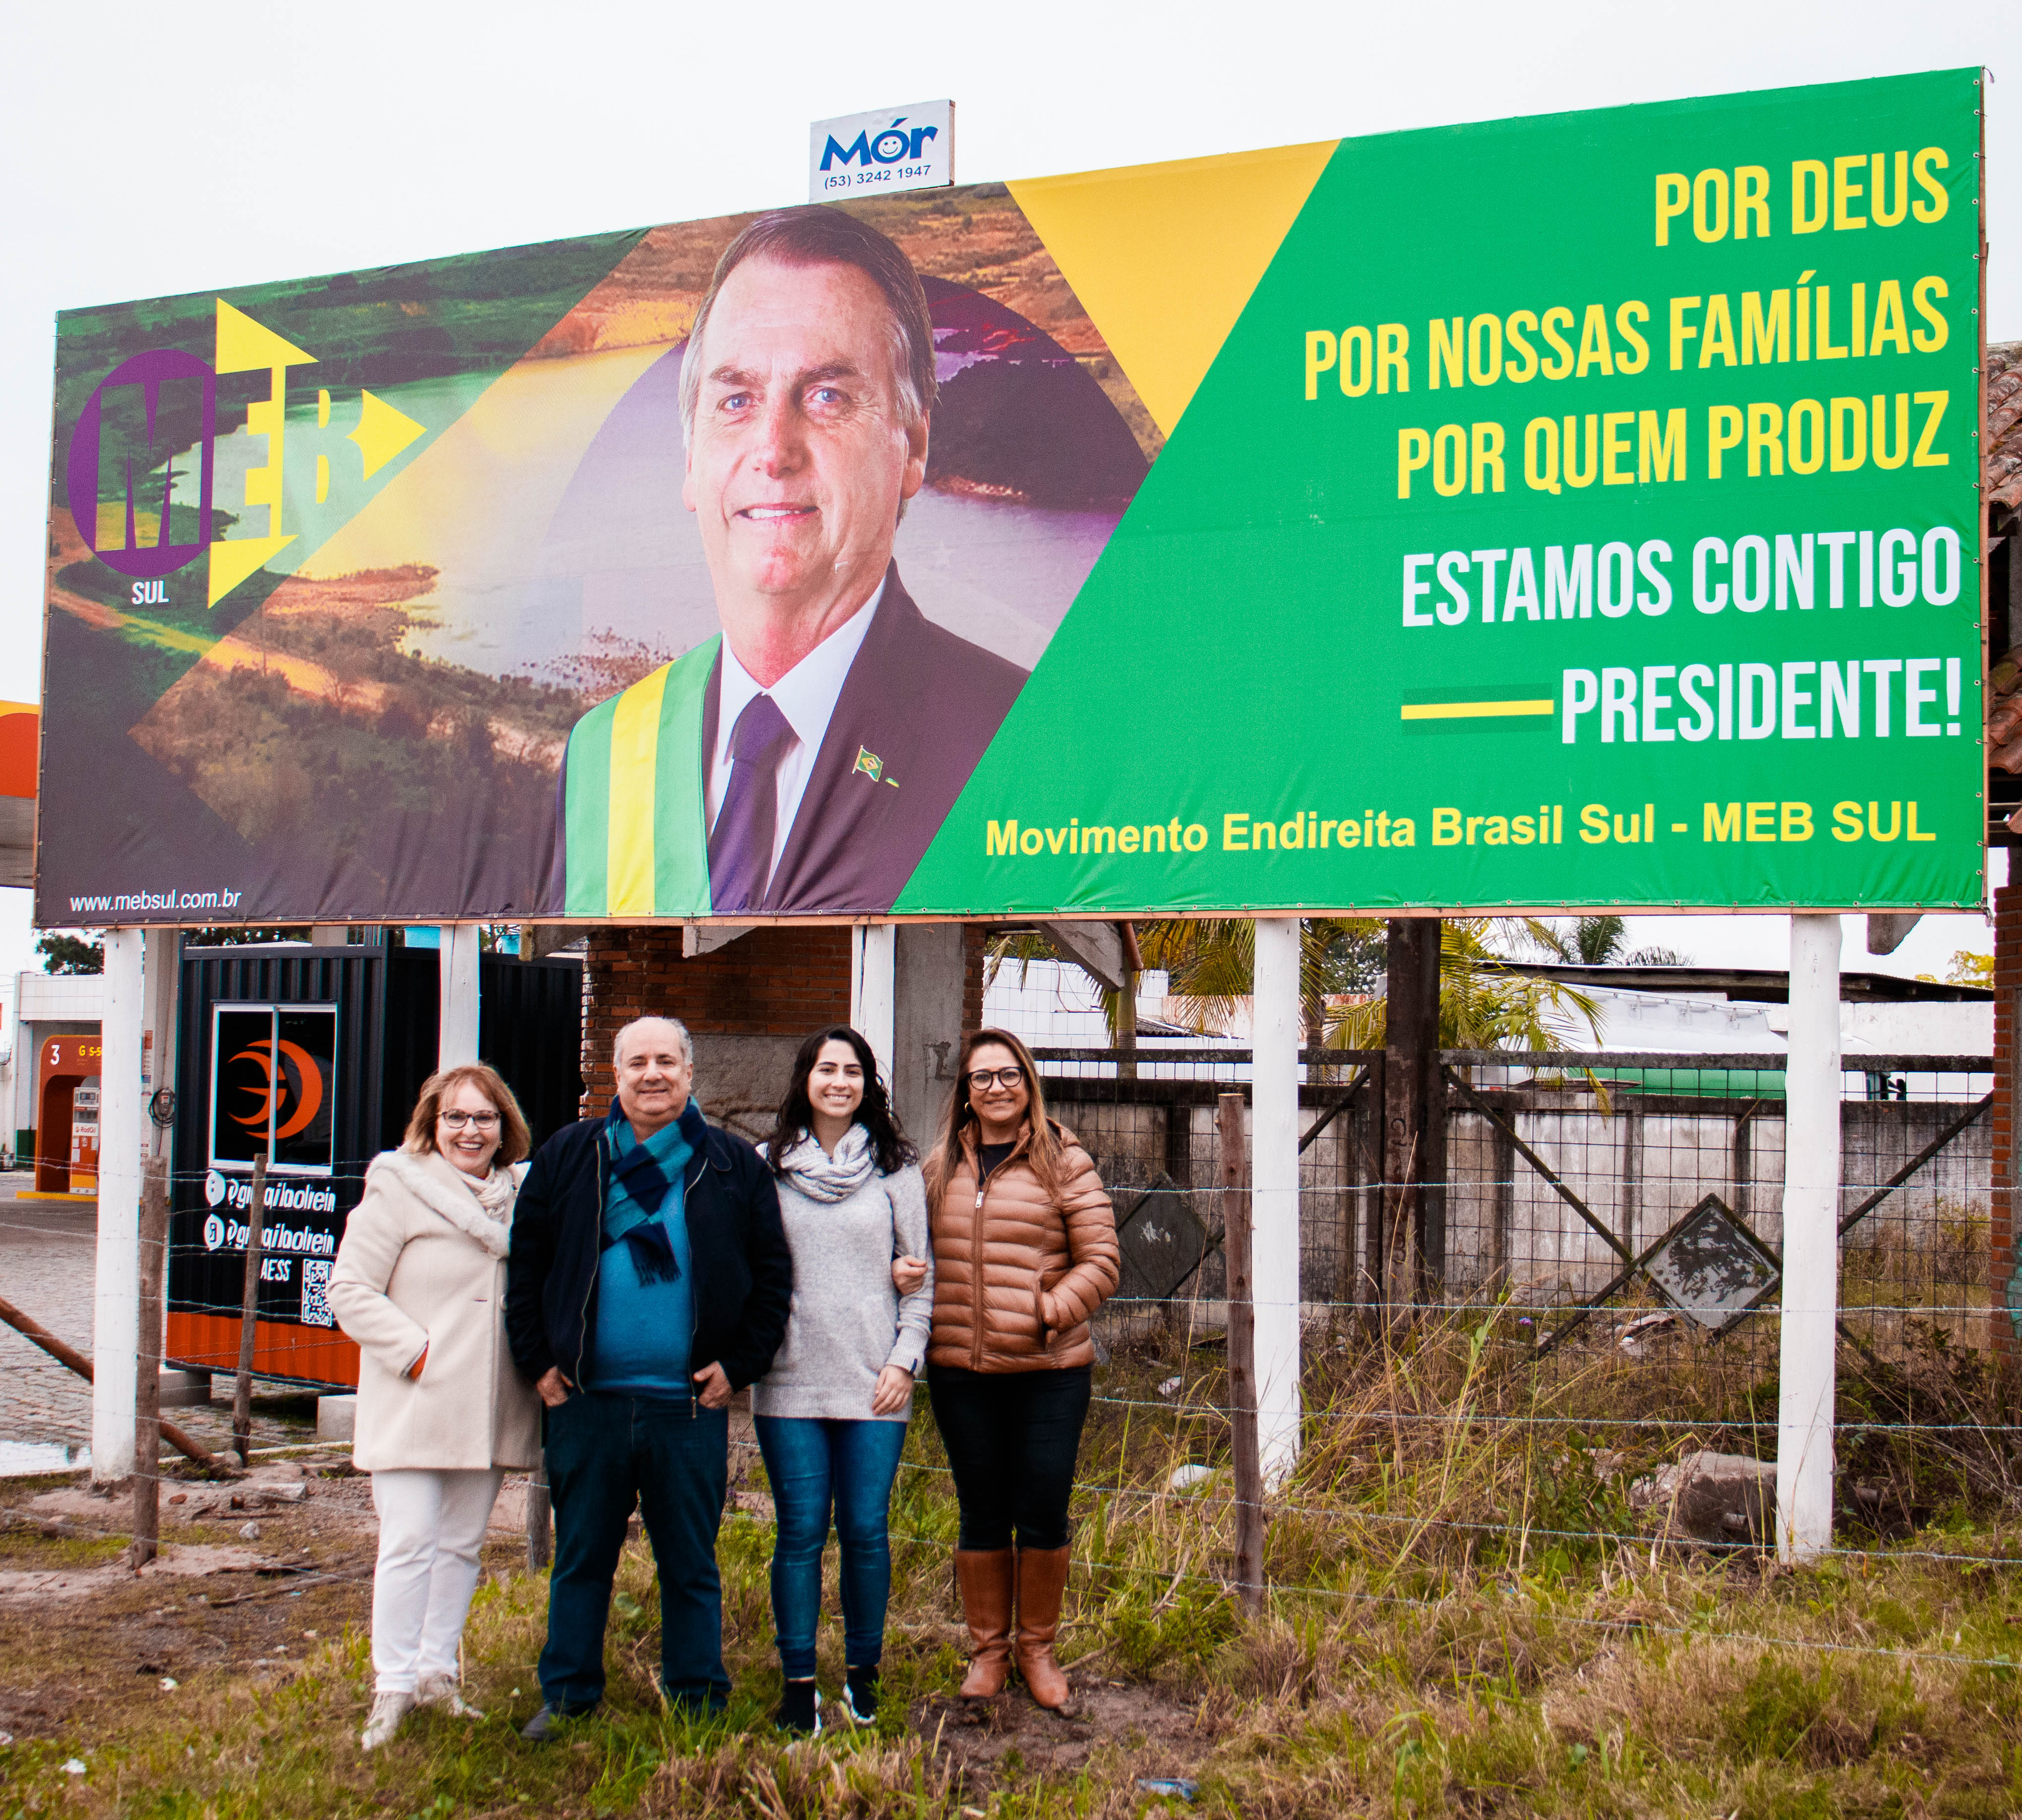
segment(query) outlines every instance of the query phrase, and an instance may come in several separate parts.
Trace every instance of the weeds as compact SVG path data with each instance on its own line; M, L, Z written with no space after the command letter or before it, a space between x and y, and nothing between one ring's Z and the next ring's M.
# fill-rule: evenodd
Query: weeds
M1266 1614L1246 1626L1228 1588L1234 1536L1220 1351L1159 1334L1120 1351L1104 1373L1085 1443L1064 1648L1082 1707L1061 1721L1013 1695L977 1713L951 1698L964 1641L949 1580L954 1504L931 1418L915 1421L893 1507L894 1592L878 1725L789 1745L768 1726L779 1686L766 1592L770 1525L742 1512L726 1519L721 1550L733 1705L719 1720L685 1722L657 1700L657 1599L649 1554L627 1549L613 1603L606 1706L545 1750L520 1745L513 1729L533 1709L546 1586L509 1567L481 1588L466 1637L466 1683L484 1721L420 1715L389 1750L363 1759L354 1746L368 1683L362 1588L325 1588L352 1616L292 1668L249 1674L244 1664L188 1672L175 1694L114 1691L52 1738L0 1752L0 1812L121 1813L176 1820L307 1815L739 1815L757 1820L1019 1820L1170 1813L1139 1778L1185 1777L1203 1815L2003 1815L2022 1801L2022 1592L2013 1578L2004 1381L1936 1328L1885 1368L1849 1352L1841 1407L1922 1424L1842 1440L1842 1487L1886 1479L1894 1502L1858 1533L1875 1550L1793 1573L1746 1549L1706 1552L1658 1538L1625 1497L1628 1483L1672 1453L1771 1442L1776 1386L1739 1351L1673 1335L1630 1370L1607 1329L1539 1364L1531 1336L1494 1310L1461 1323L1422 1322L1394 1348L1315 1347L1300 1464L1272 1505ZM60 1674L64 1639L9 1635L11 1676ZM1609 1431L1600 1418L1640 1406L1680 1425ZM819 1672L831 1690L841 1676L839 1626L823 1629ZM1177 1467L1211 1468L1191 1490L1171 1489Z

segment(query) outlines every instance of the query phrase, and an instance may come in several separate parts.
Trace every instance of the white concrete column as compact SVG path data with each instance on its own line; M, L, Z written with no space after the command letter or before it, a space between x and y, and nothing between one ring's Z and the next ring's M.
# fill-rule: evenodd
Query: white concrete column
M482 931L477 925L441 925L439 956L440 1007L438 1068L446 1068L480 1060L480 961Z
M139 1334L139 1209L144 1123L141 1068L144 991L144 932L140 928L108 929L104 941L104 990L101 1028L100 1125L93 1332L90 1349L94 1366L91 1473L96 1483L127 1478L134 1467L135 1366Z
M1260 1460L1266 1486L1275 1486L1289 1473L1299 1451L1301 1324L1298 1171L1298 1052L1301 1029L1299 987L1301 921L1297 917L1257 920L1255 926L1251 1136L1253 1249Z
M1833 1451L1841 1158L1840 917L1805 914L1790 917L1789 1023L1776 1527L1780 1560L1808 1559L1830 1546L1834 1483Z
M896 998L896 924L854 926L852 929L851 1023L869 1041L888 1084L893 1079Z

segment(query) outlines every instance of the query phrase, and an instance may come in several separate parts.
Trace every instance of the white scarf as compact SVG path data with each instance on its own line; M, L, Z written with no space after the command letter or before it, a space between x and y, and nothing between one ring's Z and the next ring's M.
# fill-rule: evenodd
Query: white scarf
M509 1169L495 1167L481 1183L466 1175L466 1185L470 1187L481 1209L490 1219L502 1223L509 1218L513 1205L515 1183Z
M798 1191L811 1200L826 1202L841 1202L858 1190L877 1173L875 1155L867 1130L861 1123L853 1122L830 1157L811 1133L803 1132L781 1158L787 1176Z

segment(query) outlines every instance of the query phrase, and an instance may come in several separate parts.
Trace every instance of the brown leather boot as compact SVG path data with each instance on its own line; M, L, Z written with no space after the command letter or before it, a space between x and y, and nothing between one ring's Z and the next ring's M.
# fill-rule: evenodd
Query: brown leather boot
M954 1559L965 1620L972 1643L972 1660L959 1692L964 1698L988 1699L1002 1691L1009 1672L1013 1597L1013 1551L1008 1548L995 1551L956 1550Z
M1068 1704L1070 1687L1053 1652L1069 1567L1070 1548L1064 1546L1053 1550L1018 1549L1016 1560L1016 1635L1015 1649L1016 1665L1036 1705L1056 1711Z

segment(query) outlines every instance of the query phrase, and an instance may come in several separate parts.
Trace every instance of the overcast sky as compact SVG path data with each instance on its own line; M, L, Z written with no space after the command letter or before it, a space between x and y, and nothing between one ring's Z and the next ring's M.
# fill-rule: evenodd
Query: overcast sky
M2012 86L1989 89L1988 338L2022 338L2022 59L2002 60L2019 35L2014 8L1978 1L1705 1L1695 6L1448 2L1441 5L1086 4L1071 8L617 5L386 4L119 5L83 2L12 14L0 66L0 155L6 253L0 308L0 698L38 698L54 312L59 308L246 283L805 200L807 126L813 119L947 95L958 102L958 181L984 181L1492 118L1987 64ZM1653 918L1640 934L1707 962L1784 964L1783 918ZM1989 945L1981 918L1930 918L1889 967L1936 972L1954 948ZM27 892L0 890L0 970L32 964ZM1851 923L1846 965L1867 965Z

